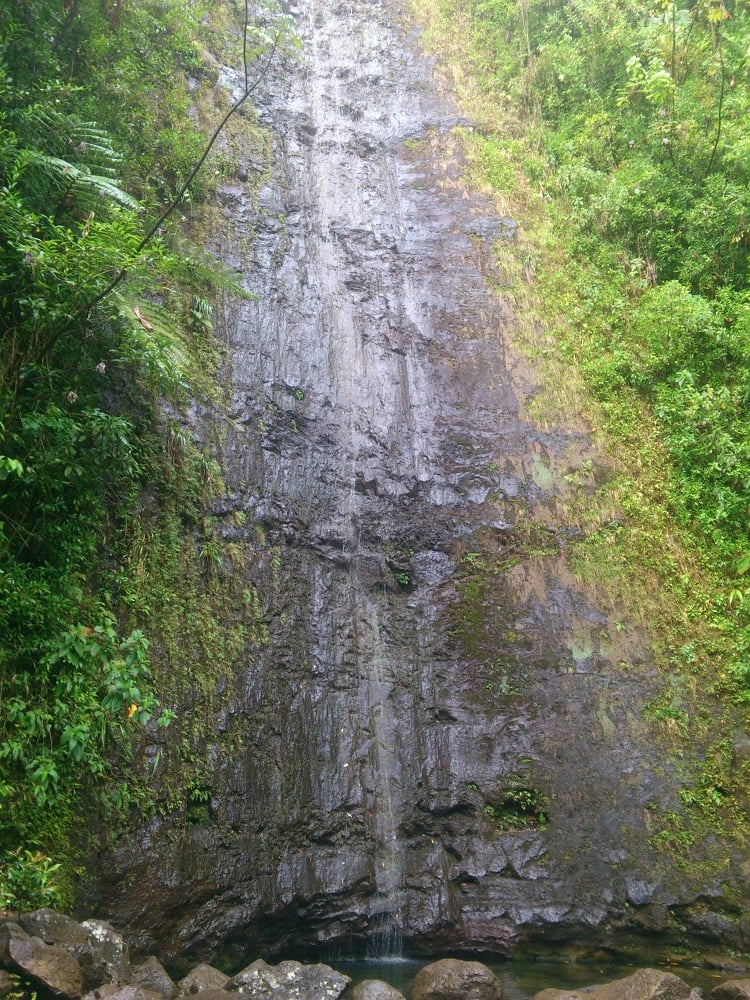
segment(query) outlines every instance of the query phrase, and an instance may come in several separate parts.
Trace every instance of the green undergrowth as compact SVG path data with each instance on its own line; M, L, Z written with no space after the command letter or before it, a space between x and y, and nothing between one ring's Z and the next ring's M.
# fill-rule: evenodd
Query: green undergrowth
M0 909L71 903L76 881L77 848L95 817L111 835L132 809L182 810L203 793L204 765L190 701L205 699L208 712L216 708L221 672L262 637L257 593L235 593L226 567L237 557L207 510L221 485L214 465L189 429L188 411L195 398L211 408L223 405L217 370L222 360L211 322L217 297L248 294L201 247L200 202L234 168L232 142L217 145L187 190L184 186L231 102L218 80L222 61L260 73L278 34L287 35L287 20L269 7L243 34L243 5L160 0L135 4L12 0L0 8ZM154 797L150 789L160 773L172 792L168 804Z
M223 726L217 736L217 719L233 691L232 680L248 657L268 640L264 606L256 589L247 580L248 561L253 557L252 545L229 541L222 536L223 520L229 529L242 528L245 516L238 512L219 518L208 513L211 498L223 491L218 468L177 428L171 430L172 454L166 458L153 451L149 489L120 537L118 596L125 622L142 621L152 640L155 682L163 702L171 708L174 718L167 732L152 732L134 763L153 792L138 810L157 811L171 820L175 829L197 820L211 795L212 754L241 737L231 726ZM120 786L115 803L122 822L107 826L115 835L126 828L129 809L133 804L128 787Z
M745 573L750 565L748 521L750 474L750 293L747 286L750 214L746 120L750 105L749 20L745 5L716 3L542 4L488 0L470 7L455 0L415 0L414 9L474 125L458 131L471 181L521 226L514 240L497 243L497 292L515 308L511 339L545 384L527 403L528 416L541 427L589 427L598 457L592 468L576 457L558 470L554 520L577 529L565 550L576 577L623 629L635 624L652 637L652 655L664 678L664 694L645 713L677 758L685 757L686 783L679 810L665 817L654 803L654 843L677 854L688 845L716 834L740 842L747 836L746 763L732 741L746 723L750 695L750 620ZM463 579L458 624L476 645L488 574L474 573Z

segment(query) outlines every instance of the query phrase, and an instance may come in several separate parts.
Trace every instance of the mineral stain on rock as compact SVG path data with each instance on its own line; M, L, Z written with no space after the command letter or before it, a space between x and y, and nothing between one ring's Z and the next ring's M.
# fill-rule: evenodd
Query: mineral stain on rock
M304 47L296 58L275 62L257 97L260 119L274 137L270 176L256 197L237 181L226 181L221 255L259 299L227 306L220 331L228 347L231 419L216 430L227 493L222 511L246 515L232 537L246 551L247 583L262 597L269 640L249 653L242 675L228 677L225 714L214 723L241 736L214 753L207 817L174 835L168 822L156 820L106 850L99 876L100 910L167 958L236 961L305 949L365 949L374 939L424 952L508 952L532 940L606 939L640 906L685 907L699 897L720 901L721 870L693 877L649 848L648 805L675 802L680 778L648 728L633 724L658 688L645 637L631 643L626 671L602 637L615 628L576 585L565 563L565 526L542 524L572 450L596 460L581 429L540 430L523 418L523 398L532 391L511 351L512 315L488 284L494 240L513 238L514 226L463 184L459 115L393 0L302 0L291 9ZM628 885L649 883L647 899L629 901ZM514 823L497 818L508 801L517 805Z

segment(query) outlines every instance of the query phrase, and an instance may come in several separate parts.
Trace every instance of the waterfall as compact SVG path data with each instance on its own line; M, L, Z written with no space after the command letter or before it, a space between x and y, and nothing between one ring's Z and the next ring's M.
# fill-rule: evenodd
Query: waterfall
M388 677L388 665L381 638L379 618L385 611L373 600L368 614L372 649L369 660L369 676L367 680L367 697L370 707L372 742L371 763L374 796L372 803L374 843L374 871L376 894L371 915L372 932L368 942L368 958L401 958L403 942L403 847L398 834L398 812L394 802L394 782L400 769L395 758L398 751L396 744L396 722L388 703L394 681Z
M576 531L564 522L569 462L590 453L585 431L532 426L523 405L539 388L509 347L509 309L491 289L504 283L493 256L496 241L513 240L515 225L466 184L462 121L394 0L295 0L291 8L303 46L299 55L275 59L255 94L259 116L236 141L255 185L230 177L222 184L223 222L214 247L258 298L229 304L219 325L226 347L231 420L214 427L227 490L212 512L263 628L249 629L243 661L228 668L221 712L208 741L211 823L171 839L156 817L144 833L107 854L102 896L123 926L162 925L177 953L223 954L229 963L263 954L330 948L394 956L404 943L428 951L511 951L522 933L575 933L624 912L649 886L650 803L672 799L680 785L643 718L643 706L659 692L646 644L599 609L570 573L563 550ZM528 814L509 830L504 811L519 789L544 806L545 829ZM194 729L211 731L196 692ZM684 872L679 873L664 900L683 899Z

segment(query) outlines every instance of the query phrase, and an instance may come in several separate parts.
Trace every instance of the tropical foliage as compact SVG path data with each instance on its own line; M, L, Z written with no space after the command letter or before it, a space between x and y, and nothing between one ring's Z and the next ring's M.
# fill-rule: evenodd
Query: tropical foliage
M647 0L550 3L545 0L483 0L472 15L478 22L493 24L499 60L495 72L520 111L534 121L537 140L543 145L545 170L537 180L565 196L570 221L577 229L578 254L600 253L604 241L643 286L635 311L615 318L607 342L600 345L621 378L650 398L664 426L665 439L682 480L681 509L710 536L727 567L748 548L750 352L750 292L747 287L750 239L750 14L744 2Z
M721 576L720 587L704 610L724 633L732 632L735 656L730 668L750 697L746 573L750 567L750 287L748 283L750 236L750 13L744 0L481 0L476 4L437 0L438 18L460 39L466 70L490 98L482 105L490 128L472 140L484 179L501 191L513 185L519 167L537 202L526 207L552 221L555 264L544 260L545 248L531 248L525 275L538 280L549 309L559 311L558 343L592 392L614 438L630 449L639 433L633 426L633 396L655 422L671 468L660 484L662 499L701 559ZM556 274L563 253L566 269Z
M232 284L166 226L155 238L145 238L153 219L182 187L207 140L189 123L187 75L205 72L197 44L203 6L184 0L101 3L97 0L8 0L0 8L0 905L56 900L56 867L43 852L64 843L76 795L100 782L117 789L111 749L119 740L124 753L128 732L153 720L169 723L152 690L145 636L137 629L124 636L118 631L116 587L123 587L123 568L116 565L116 540L158 452L163 463L158 400L168 396L177 402L211 364L209 287Z

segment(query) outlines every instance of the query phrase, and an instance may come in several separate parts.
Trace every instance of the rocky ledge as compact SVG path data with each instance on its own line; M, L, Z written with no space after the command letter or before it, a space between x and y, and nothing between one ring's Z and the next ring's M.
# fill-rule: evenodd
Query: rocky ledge
M404 995L385 982L370 979L352 986L350 978L327 965L284 961L273 967L260 958L232 976L202 962L176 983L155 956L132 965L125 940L107 921L95 920L78 921L45 908L34 912L0 920L0 1000L24 1000L34 997L44 1000L230 1000L380 1000L405 1000ZM501 984L491 970L480 962L444 959L423 967L414 979L409 994L410 1000L503 1000ZM701 993L671 973L654 969L641 969L625 979L578 991L544 989L533 1000L701 1000ZM724 981L710 992L710 1000L750 1000L750 979Z

